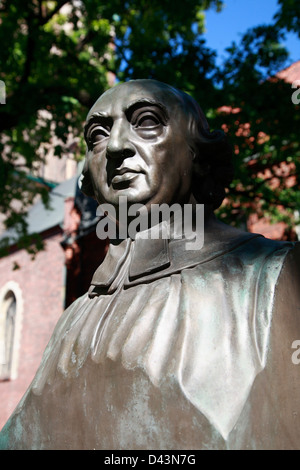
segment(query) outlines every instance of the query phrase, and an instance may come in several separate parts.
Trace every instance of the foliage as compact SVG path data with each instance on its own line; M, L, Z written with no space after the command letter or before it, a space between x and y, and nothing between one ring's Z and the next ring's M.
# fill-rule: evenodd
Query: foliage
M218 74L219 83L223 96L223 102L234 112L214 112L214 125L223 127L229 135L234 149L234 163L236 176L230 188L228 204L223 206L219 214L226 219L237 224L246 221L250 214L256 212L260 217L264 216L272 222L283 221L291 228L297 223L297 212L300 202L299 177L300 161L299 128L299 106L292 102L292 91L291 84L279 79L276 74L287 64L288 54L282 45L285 35L284 29L278 27L278 22L272 25L260 26L245 32L239 45L233 44L228 50L228 57ZM283 16L278 14L276 17L282 20Z
M295 32L300 38L300 5L298 0L277 0L280 7L278 11L275 16L275 27L284 29L285 30Z
M212 53L205 49L197 34L203 31L203 10L211 6L220 9L222 2L218 0L187 0L184 5L176 0L162 2L157 0L136 2L135 0L102 2L94 0L59 0L55 1L31 0L27 2L3 0L0 4L0 40L2 46L0 50L1 78L5 83L7 93L6 104L0 106L0 118L1 182L0 205L1 213L6 215L6 226L17 229L17 237L23 234L23 241L31 242L26 235L25 212L39 194L46 203L49 187L47 183L34 185L28 175L36 174L45 157L45 142L51 142L57 157L69 151L70 139L82 138L82 125L89 108L103 91L108 88L109 72L121 80L137 76L152 76L154 64L160 77L192 89L198 75L182 73L189 68L190 59L198 61L203 78L212 67ZM83 158L83 144L79 142L74 153L75 158ZM125 56L130 56L132 60L126 61ZM193 23L195 30L190 29Z
M208 48L204 40L205 10L213 8L219 11L223 8L223 0L164 0L139 0L101 2L94 0L31 0L27 2L3 0L0 4L0 79L6 83L7 96L5 105L0 105L0 186L0 210L6 217L6 226L17 228L18 236L23 234L23 243L28 246L33 242L26 234L25 212L39 194L47 204L49 185L41 180L38 184L27 176L36 174L45 157L45 142L52 142L57 158L70 150L70 144L76 160L83 157L82 127L88 109L108 86L111 75L120 81L136 78L155 78L171 84L190 93L198 100L209 117L212 128L224 127L229 132L235 151L236 176L231 189L234 218L230 207L225 205L220 214L231 222L244 220L249 212L258 210L261 216L268 211L276 217L283 217L281 207L285 208L284 216L292 223L293 212L299 205L299 147L297 133L299 126L299 106L291 104L291 87L281 81L268 79L286 64L287 54L282 46L285 30L299 32L299 8L297 0L278 0L278 12L271 25L263 25L246 32L239 44L233 44L228 50L228 58L219 70L215 64L215 52ZM278 175L279 187L270 186L271 176L283 162L288 162L296 180L290 186L286 185L286 177ZM236 113L222 113L219 108L224 105L240 110Z

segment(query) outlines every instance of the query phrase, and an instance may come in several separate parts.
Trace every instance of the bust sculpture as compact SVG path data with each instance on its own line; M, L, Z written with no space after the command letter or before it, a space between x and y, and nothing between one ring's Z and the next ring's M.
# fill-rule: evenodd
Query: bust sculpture
M111 241L106 257L94 274L89 291L70 306L62 315L44 354L40 367L30 387L0 434L1 448L11 449L295 449L300 447L300 369L292 360L292 343L300 337L299 248L297 243L271 241L258 234L247 233L221 223L214 215L214 210L221 204L232 175L230 146L222 132L210 132L206 119L198 104L188 95L156 80L135 80L118 85L103 94L89 112L85 127L87 150L81 190L101 203L108 203L115 207L118 221L120 196L126 197L129 207L139 202L150 213L153 204L190 204L197 210L197 204L204 204L204 245L199 249L186 249L186 240L172 235L169 239L146 236L142 229L133 237L117 237ZM149 226L150 233L158 227Z

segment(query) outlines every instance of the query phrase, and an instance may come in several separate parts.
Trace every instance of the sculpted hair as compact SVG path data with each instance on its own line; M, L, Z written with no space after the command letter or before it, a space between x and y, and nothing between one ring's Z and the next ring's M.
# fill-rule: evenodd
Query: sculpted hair
M172 87L170 87L174 93L181 102L181 106L187 117L187 137L189 145L194 156L194 169L192 185L192 192L198 203L211 205L214 210L220 206L226 195L225 189L230 185L234 175L232 160L232 148L224 132L221 130L210 131L207 120L200 106L192 97L185 93Z
M95 195L89 172L88 164L88 160L86 157L85 160L82 172L80 183L80 188L83 193L87 196L94 198L95 198Z
M187 138L189 146L194 157L194 170L192 184L192 192L195 198L198 203L210 205L215 211L221 204L226 195L225 188L228 187L233 178L232 149L224 132L220 130L210 131L208 123L202 110L196 101L189 95L169 85L153 80L139 80L139 82L156 82L160 88L165 88L166 93L170 93L175 96L187 118ZM86 158L82 173L81 190L86 196L95 197Z

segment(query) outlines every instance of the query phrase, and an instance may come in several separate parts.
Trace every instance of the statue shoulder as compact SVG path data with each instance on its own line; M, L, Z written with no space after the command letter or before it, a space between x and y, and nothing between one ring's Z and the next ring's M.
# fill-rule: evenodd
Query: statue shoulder
M281 278L288 279L293 285L297 285L300 294L300 288L299 290L300 282L300 242L291 242L288 251L284 260L284 263L281 275Z

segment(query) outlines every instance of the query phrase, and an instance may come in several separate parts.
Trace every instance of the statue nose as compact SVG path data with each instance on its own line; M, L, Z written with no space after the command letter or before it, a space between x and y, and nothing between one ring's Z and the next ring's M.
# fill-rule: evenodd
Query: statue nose
M127 158L135 155L135 149L133 145L130 141L127 129L121 124L117 124L115 123L111 130L110 137L107 146L106 152L108 158Z

